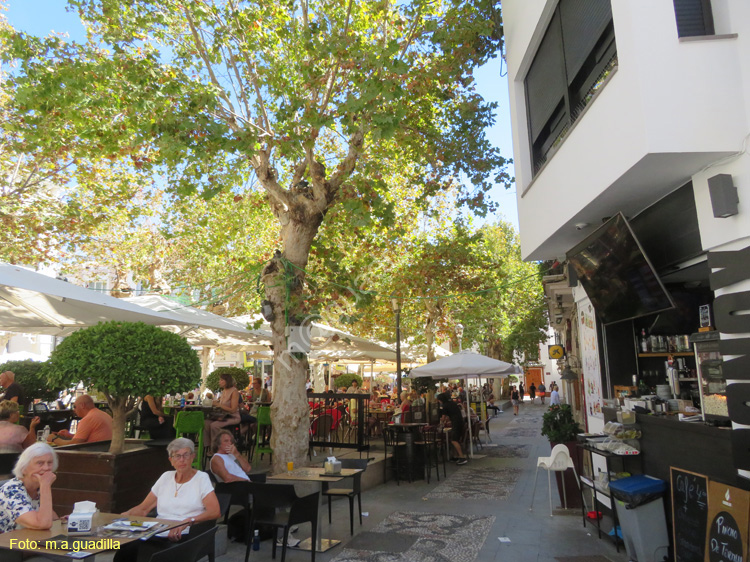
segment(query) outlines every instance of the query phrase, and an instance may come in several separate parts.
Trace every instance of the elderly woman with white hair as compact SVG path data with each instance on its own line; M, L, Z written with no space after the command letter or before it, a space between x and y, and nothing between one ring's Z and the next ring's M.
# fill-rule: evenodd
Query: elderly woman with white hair
M39 442L32 445L23 451L19 457L13 470L14 478L8 481L0 487L0 534L20 528L41 530L50 529L54 520L59 519L53 510L51 485L56 479L55 472L58 466L57 454L48 444Z
M152 509L156 508L158 518L180 521L180 525L170 530L166 538L173 542L181 540L184 534L199 533L213 525L220 515L219 503L209 477L206 473L192 468L192 463L195 456L195 445L191 439L179 438L172 441L167 448L171 464L175 470L165 472L156 482L143 502L123 513L124 515L147 516ZM125 544L116 554L114 560L126 562L143 559L148 560L151 553L168 547L168 543L152 539L146 543L141 541ZM139 550L136 558L134 550Z

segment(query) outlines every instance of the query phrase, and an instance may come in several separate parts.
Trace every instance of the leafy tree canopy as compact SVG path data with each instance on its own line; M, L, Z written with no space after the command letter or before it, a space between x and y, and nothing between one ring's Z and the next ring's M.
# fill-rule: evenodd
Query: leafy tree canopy
M37 399L46 402L55 400L66 386L61 384L51 385L45 377L40 374L43 367L43 363L30 360L24 360L22 361L10 361L0 364L0 372L9 371L14 372L16 376L15 381L23 388L28 402Z
M44 366L43 372L53 385L67 386L82 381L87 388L93 387L104 393L108 400L125 397L134 399L148 394L157 396L179 392L196 387L200 380L200 359L183 337L144 323L108 322L74 332L57 346Z

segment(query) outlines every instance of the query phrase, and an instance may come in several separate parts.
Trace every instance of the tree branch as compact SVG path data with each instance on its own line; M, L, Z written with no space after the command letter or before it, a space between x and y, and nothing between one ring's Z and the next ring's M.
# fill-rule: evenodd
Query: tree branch
M227 109L232 115L237 115L233 105L226 93L221 83L215 75L211 62L208 56L208 50L192 18L188 7L184 7L183 11L190 28L196 47L198 54L205 66L206 70L209 74L212 83L217 89L221 98L228 105Z
M307 0L301 0L301 8L304 25L309 28L308 4Z
M349 148L347 156L340 163L336 172L328 183L333 193L337 191L344 180L350 176L354 169L364 144L364 133L360 128L350 136L349 143Z
M250 82L255 90L257 102L264 121L264 125L269 135L273 136L273 132L271 124L258 80L257 68L255 64L247 55L247 49L240 49L245 55L244 57ZM242 38L235 38L238 42L243 43L247 48L247 39L243 32ZM234 0L230 0L229 3L232 9L233 10L237 10Z
M305 172L307 168L307 159L303 159L294 166L294 171L292 181L292 185L297 185L302 179Z
M270 162L270 153L264 150L257 153L256 157L257 161L256 172L259 181L268 194L270 203L272 210L283 226L288 222L288 212L292 202L290 193L279 184L277 179L275 170Z
M329 101L333 91L340 66L341 60L341 55L336 60L335 64L329 78L323 101L320 107L321 113L325 113ZM344 39L348 34L349 26L353 1L354 0L349 0L347 7L347 12L343 34Z

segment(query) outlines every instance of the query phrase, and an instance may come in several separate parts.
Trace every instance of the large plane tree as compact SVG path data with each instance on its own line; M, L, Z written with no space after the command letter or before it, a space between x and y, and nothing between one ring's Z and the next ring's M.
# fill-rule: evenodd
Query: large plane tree
M329 210L340 204L356 223L363 217L389 217L390 207L384 195L391 187L379 170L404 161L417 171L414 179L433 193L459 185L457 204L486 210L485 193L493 184L507 182L503 159L484 134L493 120L492 109L474 90L472 72L500 49L499 1L487 0L278 0L69 0L88 28L88 41L76 44L58 36L36 38L9 30L2 35L3 57L17 65L4 86L12 90L15 134L23 143L60 158L126 163L143 174L160 174L176 193L201 193L207 198L225 189L240 193L258 184L265 194L265 202L280 226L280 245L262 271L263 291L272 308L276 374L273 410L275 462L300 461L307 451L308 415L304 391L308 363L304 355L287 352L288 327L302 324L306 317L305 276L311 247Z

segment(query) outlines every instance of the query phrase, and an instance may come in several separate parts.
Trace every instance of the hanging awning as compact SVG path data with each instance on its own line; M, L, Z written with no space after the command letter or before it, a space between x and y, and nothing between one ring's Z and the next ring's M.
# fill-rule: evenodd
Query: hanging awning
M160 326L178 323L174 317L150 310L129 302L35 272L20 266L0 263L0 330L6 331L64 336L83 328L107 321L143 322L148 324Z

